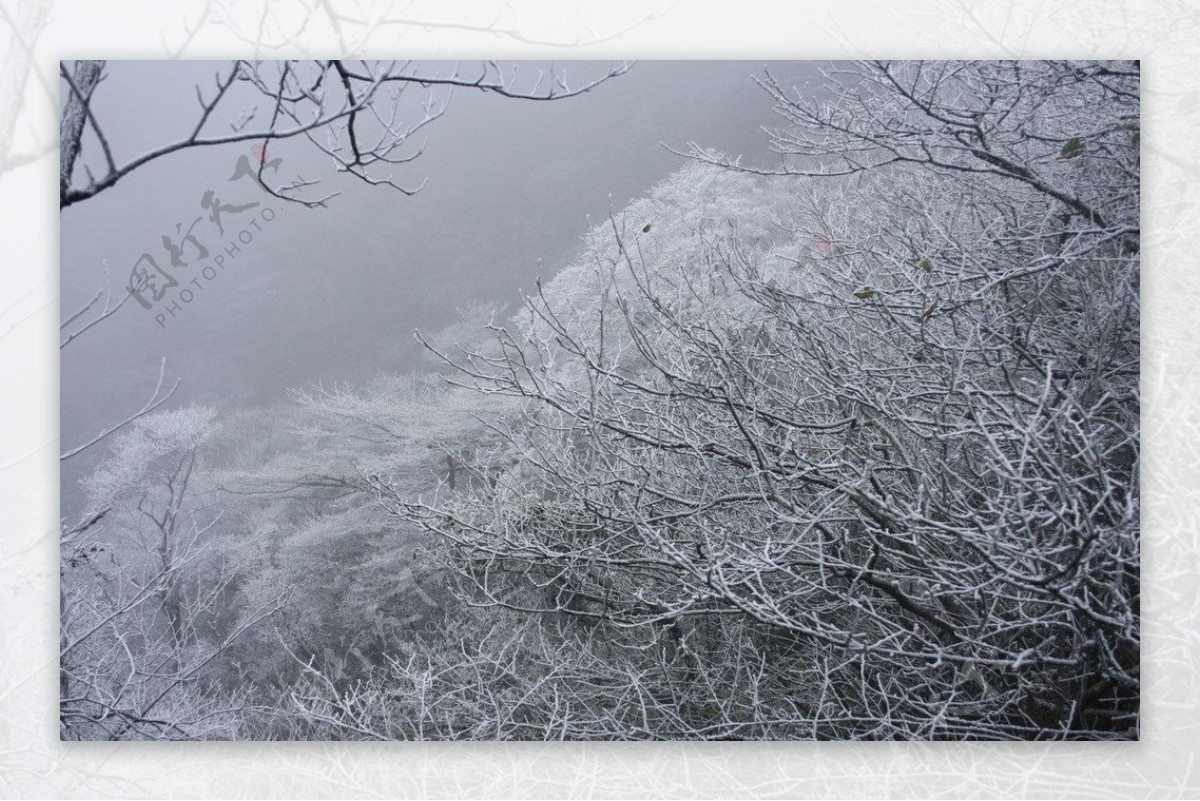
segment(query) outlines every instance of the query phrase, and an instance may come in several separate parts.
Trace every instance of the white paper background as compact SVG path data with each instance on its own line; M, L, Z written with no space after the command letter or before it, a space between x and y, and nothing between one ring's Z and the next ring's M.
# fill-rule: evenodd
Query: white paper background
M101 3L78 0L0 0L0 148L10 141L0 175L4 263L0 264L0 631L0 797L488 797L781 796L1196 797L1200 790L1194 758L1200 727L1197 493L1200 484L1199 314L1200 150L1200 10L1183 2L1086 2L841 0L837 3L670 0L506 2L393 2L329 0L264 4L263 0ZM1135 57L1143 59L1144 243L1143 741L1136 744L550 744L60 744L57 725L58 305L56 162L59 58L190 58L330 56L334 54L397 58L689 58L808 59L855 57ZM332 21L331 10L378 21L366 27Z

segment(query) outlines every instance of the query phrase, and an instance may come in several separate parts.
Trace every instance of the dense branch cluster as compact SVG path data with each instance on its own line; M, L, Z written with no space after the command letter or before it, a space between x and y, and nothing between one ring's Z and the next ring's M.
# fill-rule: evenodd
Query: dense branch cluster
M454 360L461 376L483 391L528 399L527 412L506 431L513 466L499 489L446 505L401 504L446 538L477 603L567 615L603 629L605 642L686 644L691 678L717 676L752 653L759 704L715 715L725 735L892 738L1134 736L1138 703L1138 242L1136 65L868 65L839 102L817 108L775 95L795 127L775 140L816 171L855 175L798 185L790 178L737 186L730 176L693 168L595 233L588 258L528 299L523 326L496 331L502 351ZM710 736L713 717L700 715L687 730L661 704L648 707L654 736ZM679 680L670 671L644 677L650 697ZM787 709L788 726L762 718ZM732 657L730 636L747 642ZM824 168L835 153L843 168Z
M462 337L463 324L423 340L442 362L450 386L435 387L428 378L383 379L364 389L319 386L295 395L286 438L226 431L218 470L206 417L135 419L108 468L91 480L93 516L69 533L63 558L93 559L85 533L118 530L142 545L137 581L106 597L116 569L92 567L73 594L63 633L107 672L99 676L64 655L64 730L78 736L424 739L1136 739L1140 700L1138 64L1060 62L867 63L833 73L820 100L762 81L787 125L772 136L781 166L760 169L696 147L692 163L588 233L579 259L530 295L511 317L480 306L465 313L487 336ZM187 672L216 647L225 661L257 654L270 669ZM201 711L159 730L152 694L170 683L170 703ZM216 549L207 573L187 567L201 545ZM368 73L331 63L329 77L370 82ZM242 638L239 645L191 628L203 624ZM322 581L334 561L346 583ZM236 580L221 571L250 564Z

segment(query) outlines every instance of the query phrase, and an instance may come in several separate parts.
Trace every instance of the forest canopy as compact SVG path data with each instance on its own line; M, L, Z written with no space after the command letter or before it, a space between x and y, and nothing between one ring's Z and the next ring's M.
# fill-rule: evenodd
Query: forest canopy
M445 331L418 334L430 356L427 370L353 387L313 384L273 410L230 412L191 407L143 416L113 440L88 481L85 518L63 530L63 738L387 739L1136 739L1140 705L1139 67L1136 62L868 62L830 73L822 100L761 79L781 118L768 168L694 146L680 171L585 232L578 256L510 309L471 303Z

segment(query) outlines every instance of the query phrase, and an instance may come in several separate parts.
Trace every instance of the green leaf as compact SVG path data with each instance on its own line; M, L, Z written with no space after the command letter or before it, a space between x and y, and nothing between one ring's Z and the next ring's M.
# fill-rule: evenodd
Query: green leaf
M928 258L924 258L926 259L922 259L919 265L923 271L927 273L931 273L933 268L932 261Z
M865 300L873 298L876 294L875 290L870 287L865 287L854 293L855 297Z
M1064 158L1074 158L1083 152L1085 148L1083 141L1080 137L1072 137L1064 143L1059 155Z

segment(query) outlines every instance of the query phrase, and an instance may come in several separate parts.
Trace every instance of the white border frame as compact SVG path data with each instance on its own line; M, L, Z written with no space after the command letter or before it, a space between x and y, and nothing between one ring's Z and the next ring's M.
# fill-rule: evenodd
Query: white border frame
M1192 270L1200 245L1200 81L1200 8L1181 0L1076 2L937 0L841 0L829 3L698 0L552 0L521 2L314 0L276 5L267 0L98 3L79 0L1 0L0 65L11 65L21 42L10 27L45 8L13 137L16 151L44 154L30 164L0 173L0 204L6 245L0 285L0 497L5 523L0 548L0 796L241 797L843 797L1163 797L1200 795L1194 756L1200 737L1200 604L1194 592L1200 548L1195 512L1200 491L1200 337L1196 337L1200 284ZM1143 359L1144 453L1143 740L1135 744L489 744L205 743L180 746L58 742L57 692L58 210L54 205L58 59L251 57L267 58L338 54L422 58L652 58L827 59L866 55L910 58L1087 57L1143 59L1144 173ZM379 19L374 26L332 25L325 8L354 9Z

